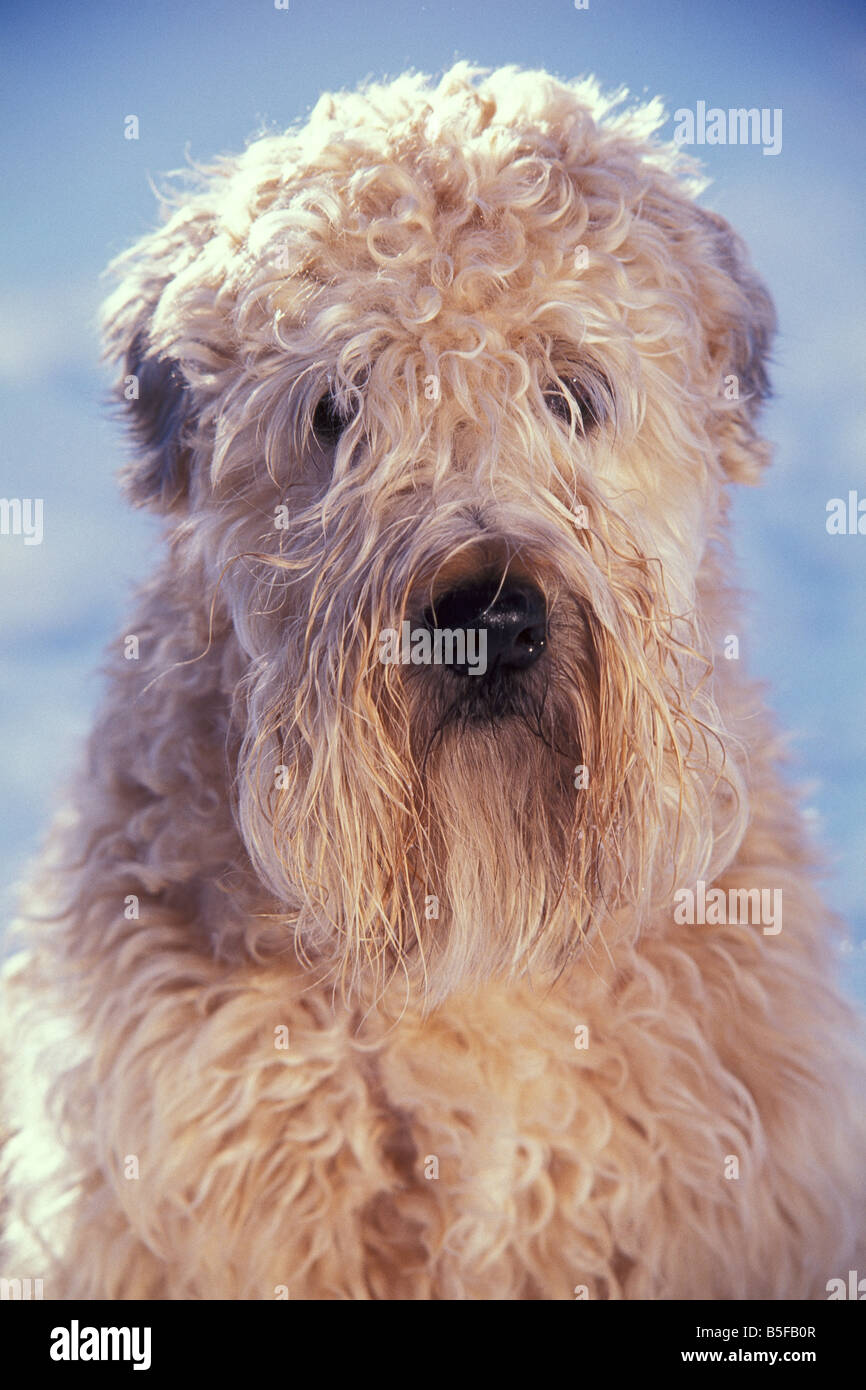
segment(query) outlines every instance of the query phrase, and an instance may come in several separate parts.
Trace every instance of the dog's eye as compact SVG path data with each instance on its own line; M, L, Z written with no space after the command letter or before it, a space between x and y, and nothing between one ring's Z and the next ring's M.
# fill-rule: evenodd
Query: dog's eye
M610 399L606 384L599 380L565 376L559 378L558 387L549 389L543 394L550 412L570 427L574 417L581 433L587 434L600 426L608 415Z
M313 416L312 427L315 435L320 444L327 447L335 446L349 422L341 412L333 393L329 391L319 400Z

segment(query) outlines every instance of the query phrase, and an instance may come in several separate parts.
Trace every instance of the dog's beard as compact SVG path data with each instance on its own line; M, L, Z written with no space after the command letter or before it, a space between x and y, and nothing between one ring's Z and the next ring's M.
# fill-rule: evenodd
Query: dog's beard
M548 692L505 690L495 685L489 692L469 691L470 710L450 707L427 737L428 710L417 722L415 733L422 755L420 819L424 827L426 852L418 856L427 928L421 940L428 977L427 990L433 1000L454 987L488 977L507 975L543 953L539 949L555 918L567 911L571 927L547 953L550 963L578 945L586 919L585 907L573 890L579 881L583 831L576 810L575 780L579 757L579 729L556 715Z
M286 669L304 673L290 701L274 692L280 674L272 670L252 688L242 763L240 811L242 832L258 873L288 910L298 952L350 996L373 999L398 976L408 996L434 1004L458 988L531 970L537 977L556 972L597 937L609 950L617 933L635 935L677 886L717 871L734 853L746 820L744 789L711 699L701 686L693 651L652 608L651 594L613 629L585 600L560 593L551 613L551 648L537 668L485 686L483 678L378 664L375 635L388 623L370 618L334 643L317 628L317 644L286 656Z

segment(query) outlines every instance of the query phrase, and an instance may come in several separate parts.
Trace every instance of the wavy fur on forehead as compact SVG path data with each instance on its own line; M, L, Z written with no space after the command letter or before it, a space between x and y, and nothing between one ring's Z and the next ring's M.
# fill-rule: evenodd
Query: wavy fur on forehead
M562 345L571 350L603 341L620 390L642 369L630 406L641 411L656 385L704 386L727 421L727 468L747 467L737 443L752 443L749 405L767 390L761 361L772 326L772 309L729 228L688 201L698 185L689 160L648 138L661 117L657 104L614 117L615 99L603 100L592 82L566 86L543 74L504 69L474 84L477 72L460 63L434 88L421 76L322 100L302 130L255 141L242 156L212 165L167 201L168 223L114 263L123 283L106 308L108 349L131 365L173 364L184 399L167 425L188 444L197 439L206 447L215 479L226 462L219 427L222 418L235 436L246 419L270 421L268 456L285 472L285 428L301 429L326 377L350 400L373 361L380 367L366 398L365 425L374 443L402 438L428 371L444 372L454 408L496 433L500 412L480 416L459 372L476 355L521 346L512 367L525 380L527 327L541 361ZM132 481L134 496L149 501L154 488L170 500L191 481L176 467L168 479L140 469ZM715 390L720 363L748 374L742 401L733 408ZM580 245L590 252L579 295L573 256ZM704 333L694 336L694 307L702 312ZM645 271L634 281L624 269L635 261ZM507 359L499 367L501 389L508 384ZM686 358L693 380L682 381Z

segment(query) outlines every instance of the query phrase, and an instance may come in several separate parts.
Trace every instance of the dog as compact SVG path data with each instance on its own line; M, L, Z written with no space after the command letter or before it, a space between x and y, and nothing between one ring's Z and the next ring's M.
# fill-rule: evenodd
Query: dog
M162 224L117 261L104 334L136 451L123 476L131 500L162 517L168 547L110 653L107 699L27 900L24 947L7 970L5 1275L43 1278L46 1298L511 1300L819 1298L862 1254L861 1027L833 983L834 931L772 719L736 651L740 613L727 537L731 484L756 484L771 455L757 428L776 320L770 298L727 222L696 204L702 176L681 150L658 139L661 110L515 66L491 71L459 63L436 82L418 73L320 99L306 123L192 174L167 196Z

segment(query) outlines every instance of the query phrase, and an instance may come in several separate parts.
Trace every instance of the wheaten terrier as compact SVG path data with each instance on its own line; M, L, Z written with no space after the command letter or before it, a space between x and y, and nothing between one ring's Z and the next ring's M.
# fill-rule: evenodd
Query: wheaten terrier
M726 536L730 483L758 481L769 454L755 429L775 315L727 223L694 205L696 171L654 138L660 111L603 100L596 87L506 68L489 76L459 64L435 86L419 75L320 100L307 124L197 173L157 230L121 259L105 323L138 453L125 475L130 497L163 515L168 548L112 651L109 696L33 892L28 949L10 970L6 1277L43 1277L46 1298L492 1299L818 1297L858 1259L862 1152L856 1024L832 985L830 922L763 698L738 659L739 612Z

